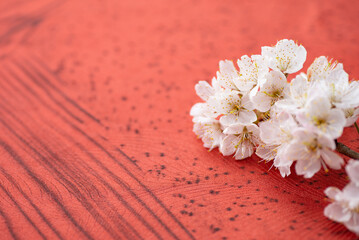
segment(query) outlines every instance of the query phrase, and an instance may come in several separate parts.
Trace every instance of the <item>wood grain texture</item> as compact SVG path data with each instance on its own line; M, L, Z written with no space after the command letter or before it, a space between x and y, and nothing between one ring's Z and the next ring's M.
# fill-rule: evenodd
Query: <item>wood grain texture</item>
M344 171L320 172L309 180L294 175L282 180L279 173L256 157L242 161L220 155L217 150L208 152L193 133L189 109L199 99L195 96L194 85L198 80L211 79L217 69L219 59L235 59L245 54L260 53L260 46L273 44L282 37L296 39L306 47L309 53L307 66L318 55L329 55L340 61L352 78L358 78L359 72L356 59L359 54L358 1L231 1L205 1L201 0L169 1L161 0L149 1L79 1L16 0L0 1L0 239L265 239L356 239L344 226L332 222L323 216L323 210L327 203L323 191L328 185L343 187L348 181ZM353 128L347 128L341 141L354 149L359 150L358 135Z

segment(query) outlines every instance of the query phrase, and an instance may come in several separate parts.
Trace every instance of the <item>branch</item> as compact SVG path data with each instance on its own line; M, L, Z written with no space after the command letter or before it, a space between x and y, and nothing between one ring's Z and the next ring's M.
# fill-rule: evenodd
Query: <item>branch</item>
M336 141L338 140L335 140L336 144L336 150L340 153L341 153L347 156L356 160L359 160L359 153L351 149L342 143L338 142Z

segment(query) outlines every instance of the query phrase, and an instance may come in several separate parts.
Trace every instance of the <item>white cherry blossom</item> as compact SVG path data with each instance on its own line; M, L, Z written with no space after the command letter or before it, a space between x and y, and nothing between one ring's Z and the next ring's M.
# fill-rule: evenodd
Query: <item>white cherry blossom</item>
M208 104L213 107L214 111L222 115L220 119L221 124L225 126L229 126L233 124L239 123L244 124L249 124L257 120L257 117L253 110L253 106L250 100L248 95L241 95L238 91L225 89L225 90L218 92L212 97L209 99Z
M208 82L204 81L200 81L195 85L195 89L197 94L202 100L206 101L216 93L216 92L221 91L221 87L215 77L212 80L212 87ZM203 102L205 103L197 103L191 108L190 115L194 117L194 122L197 117L210 117L215 118L219 115L213 108L209 106L207 102Z
M262 55L265 59L266 64L272 69L280 71L286 74L294 73L298 71L303 67L303 63L305 62L307 53L305 49L302 45L298 46L293 40L284 39L277 42L276 46L272 47L262 47Z
M330 187L325 190L325 194L329 197L332 203L327 206L324 210L324 215L332 220L343 224L351 231L358 235L359 235L359 161L355 160L350 160L345 168L350 180L350 183L346 185L342 191L335 187Z
M290 82L289 87L289 92L286 98L280 100L276 102L276 106L285 111L292 113L296 113L297 111L305 106L309 95L312 93L310 93L311 87L310 89L310 84L307 79L306 74L302 73L298 75Z
M257 85L259 81L263 80L263 79L265 75L269 70L267 66L265 65L263 57L259 55L253 55L250 57L246 56L248 55L243 55L237 62L238 65L240 70L240 75L239 79L240 80L235 83L237 87L240 91L245 93L250 91L253 87Z
M359 117L359 107L357 108L351 108L343 109L344 115L345 113L346 121L345 127L347 127L351 126L356 122Z
M342 64L337 62L333 62L333 60L328 60L328 58L324 56L319 56L321 57L316 58L312 64L310 66L307 71L307 73L308 81L313 82L324 81L328 79L330 75L335 76L340 78L337 80L347 80L348 78L347 73L343 70L343 66Z
M295 168L297 175L304 175L305 178L311 178L315 173L319 171L322 165L326 171L328 170L327 165L333 169L340 169L342 164L344 163L343 159L340 156L333 152L336 148L334 140L330 139L325 135L318 134L311 131L305 128L300 127L293 131L293 142L288 146L286 158L293 159L297 161Z
M217 71L217 78L219 85L220 85L225 88L235 90L239 91L235 83L239 81L240 75L239 77L239 72L235 67L232 61L228 60L224 60L226 61L220 61L219 66L219 71Z
M216 118L219 114L206 102L202 103L197 103L194 105L192 107L190 111L190 115L194 117L194 120L199 117L202 118L200 117Z
M258 145L261 142L259 136L259 130L258 126L254 124L246 125L239 124L235 124L225 128L223 132L227 135L224 137L219 150L224 156L228 156L234 154L234 159L239 160L244 159L250 157L254 151L254 147Z
M221 141L224 136L222 132L222 128L218 120L216 120L212 118L197 118L194 124L193 130L196 135L200 138L201 138L204 144L204 147L208 148L211 150L214 148L219 146Z
M316 95L311 98L307 103L303 111L299 111L297 115L297 120L306 128L310 130L320 132L329 136L330 138L335 139L342 135L343 129L346 123L346 119L344 114L342 110L333 108L332 110L330 100L324 96Z
M267 66L265 65L263 57L259 55L255 55L251 56L251 58L246 55L242 56L240 60L238 59L237 63L240 71L236 69L233 62L229 60L220 61L219 66L219 70L217 73L218 84L224 88L238 91L243 94L244 94L251 90L263 77L269 70Z
M262 84L256 86L250 93L250 98L255 108L262 112L268 111L275 102L285 97L288 93L288 85L287 80L283 73L279 71L271 71L265 75L265 79Z
M278 168L283 178L284 177L290 175L290 168L293 162L294 157L288 158L287 154L287 150L291 143L293 139L292 131L299 127L297 123L291 115L285 112L282 112L276 117L264 122L260 123L259 127L260 131L260 138L263 143L258 146L256 150L256 154L263 159L267 161L274 160L274 166Z
M340 63L329 61L326 57L322 56L314 61L307 71L308 81L313 83L313 87L319 89L328 96L332 105L342 109L359 107L359 81L354 81L350 82L348 74L344 71L343 67L344 66Z
M345 81L337 81L334 79L327 79L329 80L321 84L324 85L323 89L327 94L328 95L331 102L335 107L343 109L348 108L355 108L359 107L359 82L357 81L351 81L353 82Z
M202 100L207 101L209 98L210 97L214 95L216 91L220 91L221 89L221 88L216 78L214 77L213 76L212 82L212 86L206 81L199 81L199 83L195 85L195 89L197 94Z

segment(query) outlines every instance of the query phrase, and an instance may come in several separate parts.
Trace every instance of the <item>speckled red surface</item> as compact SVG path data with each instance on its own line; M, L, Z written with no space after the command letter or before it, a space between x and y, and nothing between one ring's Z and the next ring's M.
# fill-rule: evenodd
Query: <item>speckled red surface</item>
M217 150L208 152L193 134L189 108L200 99L195 95L194 86L197 81L211 79L217 70L219 59L236 59L245 54L258 54L261 46L275 44L277 40L288 38L296 40L305 46L308 52L306 68L314 58L321 55L329 56L341 61L352 79L359 78L357 59L359 55L359 1L282 1L278 0L264 1L209 1L199 0L167 1L163 0L143 1L97 1L91 0L45 1L41 0L31 1L0 1L0 239L238 239L356 239L355 235L323 216L323 210L327 203L323 190L330 185L342 187L348 182L343 171L318 172L312 179L305 179L294 174L284 180L276 170L255 157L242 161L220 155ZM341 140L358 151L358 135L353 128L348 128Z

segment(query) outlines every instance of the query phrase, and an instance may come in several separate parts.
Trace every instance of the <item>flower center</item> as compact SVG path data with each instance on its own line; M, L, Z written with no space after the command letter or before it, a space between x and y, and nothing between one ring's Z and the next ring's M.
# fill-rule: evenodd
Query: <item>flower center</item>
M241 106L241 101L237 101L231 104L233 104L232 106L232 110L228 113L232 114L236 114L237 113L242 109L244 108Z
M256 116L257 114L257 119L256 123L262 121L266 121L270 119L270 110L267 110L269 111L262 113L264 112L260 112L257 110L255 110Z
M349 202L347 201L343 202L340 203L342 207L347 209L351 211L351 212L358 213L359 215L359 205L358 205L353 208L349 207ZM334 200L331 201L334 202Z
M239 148L237 147L243 142L249 139L251 134L252 133L247 131L249 130L245 127L244 126L242 136L239 141L237 145L235 145L235 148Z
M353 116L354 114L354 108L349 108L351 109L346 109L345 112L345 117L348 118Z
M277 56L276 58L279 63L279 66L278 66L281 71L283 72L289 68L290 60L288 57L281 57Z
M322 126L327 124L327 123L326 119L322 118L319 118L315 116L313 118L313 122L314 122L316 126Z
M283 97L282 95L283 91L284 88L273 88L270 92L264 91L263 92L263 93L271 98L271 105L275 104L274 103L280 99L284 98Z
M274 91L270 92L263 91L263 93L270 97L275 99L279 99L281 97L282 91L281 89L275 89Z
M304 144L309 152L314 152L318 150L319 149L321 149L321 145L319 144L317 139L312 140L314 141L308 142L304 142Z
M231 111L230 110L230 114L235 114L240 111L241 107L239 104L234 104L234 105Z
M324 118L313 116L312 118L314 125L316 125L321 131L325 132L327 127L327 120Z

